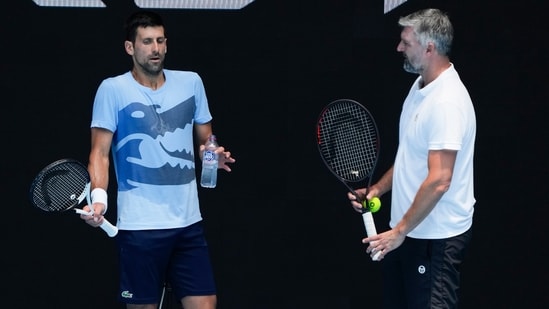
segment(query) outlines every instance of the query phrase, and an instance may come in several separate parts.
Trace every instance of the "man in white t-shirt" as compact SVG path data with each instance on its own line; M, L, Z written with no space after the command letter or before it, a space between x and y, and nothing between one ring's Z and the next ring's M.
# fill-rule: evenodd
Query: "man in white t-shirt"
M362 240L369 244L367 251L372 257L379 252L384 274L383 283L383 308L457 308L460 279L459 269L471 239L474 207L473 161L476 130L476 119L473 104L467 91L448 56L453 38L453 27L447 15L437 9L427 9L418 11L400 19L399 24L402 28L400 41L396 49L404 55L404 69L408 72L419 75L413 84L403 104L399 126L399 145L393 166L373 186L356 191L360 197L370 199L391 191L391 209L390 230ZM354 194L348 194L352 204L357 211L363 211Z

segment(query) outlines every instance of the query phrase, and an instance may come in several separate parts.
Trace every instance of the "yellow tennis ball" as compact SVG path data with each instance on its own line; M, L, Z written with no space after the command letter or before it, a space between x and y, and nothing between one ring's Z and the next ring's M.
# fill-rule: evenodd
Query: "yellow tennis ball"
M368 207L370 211L370 212L374 213L378 211L380 211L379 210L381 206L381 202L379 198L377 197L373 197L372 199L368 201Z

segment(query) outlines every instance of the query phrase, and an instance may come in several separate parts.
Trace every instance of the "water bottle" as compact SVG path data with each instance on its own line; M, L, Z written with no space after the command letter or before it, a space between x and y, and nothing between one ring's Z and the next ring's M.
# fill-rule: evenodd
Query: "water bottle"
M217 141L215 135L211 134L208 140L205 145L205 150L203 156L202 165L201 182L201 186L207 188L215 188L217 180L218 158L218 154L215 153L215 151L218 147Z

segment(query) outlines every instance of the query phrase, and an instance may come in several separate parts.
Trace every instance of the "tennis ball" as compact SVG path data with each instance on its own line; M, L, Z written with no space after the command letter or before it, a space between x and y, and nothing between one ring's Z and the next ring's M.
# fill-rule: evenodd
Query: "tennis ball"
M380 199L377 197L373 197L372 199L368 201L368 206L369 210L373 213L378 212L381 206L381 204Z

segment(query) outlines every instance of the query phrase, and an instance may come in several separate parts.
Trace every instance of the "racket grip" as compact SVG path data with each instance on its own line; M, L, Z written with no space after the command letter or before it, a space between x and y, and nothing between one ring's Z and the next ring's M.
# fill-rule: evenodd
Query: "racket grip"
M366 230L368 237L372 236L377 235L377 231L375 225L372 213L369 211L362 213L362 216ZM378 261L381 253L381 251L378 251L372 258L373 261Z
M106 218L103 218L103 222L100 226L107 234L109 237L113 237L117 235L118 231L117 227L116 227L109 222ZM93 214L93 203L92 205L90 194L87 194L86 197L87 202L90 208L90 212L86 212L82 210L78 209L75 209L77 213L82 214L86 214L88 215Z
M117 227L111 224L108 220L104 218L102 223L100 226L108 235L109 237L113 237L117 235L118 231Z
M118 231L117 227L113 225L105 218L104 217L102 224L99 226L109 235L107 236L113 237L117 235ZM77 214L90 215L93 213L89 212L88 212L81 209L76 209L77 208L74 209Z

